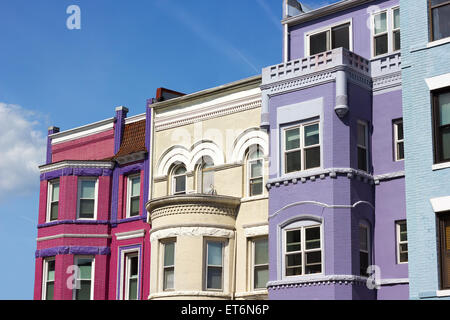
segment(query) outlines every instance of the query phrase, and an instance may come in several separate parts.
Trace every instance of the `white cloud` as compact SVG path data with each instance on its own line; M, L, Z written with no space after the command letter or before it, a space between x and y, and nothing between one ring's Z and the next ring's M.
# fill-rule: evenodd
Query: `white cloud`
M42 118L38 114L32 111L28 110L16 105L0 103L0 201L10 198L16 195L25 195L37 189L39 181L39 173L38 166L45 162L46 148L46 138L42 132L37 129L39 123L36 119Z

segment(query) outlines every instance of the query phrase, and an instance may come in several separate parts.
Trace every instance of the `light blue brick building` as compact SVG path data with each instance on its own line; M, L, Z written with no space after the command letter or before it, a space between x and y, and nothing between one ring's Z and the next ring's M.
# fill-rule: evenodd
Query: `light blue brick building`
M403 111L404 112L406 191L409 261L410 299L450 299L450 88L450 0L400 0L401 13L402 45Z

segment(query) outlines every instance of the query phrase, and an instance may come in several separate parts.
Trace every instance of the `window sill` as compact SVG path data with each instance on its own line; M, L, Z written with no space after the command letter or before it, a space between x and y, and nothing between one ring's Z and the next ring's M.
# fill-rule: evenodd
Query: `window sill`
M450 168L450 162L444 162L446 163L435 164L432 166L432 170L435 171L444 169L449 168Z
M446 37L448 38L444 38L439 40L433 41L428 43L426 47L429 48L435 47L441 45L448 43L450 43L450 37Z
M264 195L259 195L261 196L245 197L241 199L241 203L244 203L254 201L263 200L268 199L268 196Z
M436 291L436 296L439 297L450 297L450 290L440 290Z

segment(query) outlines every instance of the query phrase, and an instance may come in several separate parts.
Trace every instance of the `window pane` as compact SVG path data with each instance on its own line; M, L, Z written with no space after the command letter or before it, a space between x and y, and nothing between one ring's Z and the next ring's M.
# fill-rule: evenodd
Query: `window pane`
M140 209L140 198L139 196L131 199L130 204L130 216L135 216L139 215Z
M296 267L294 268L287 268L286 271L286 276L293 276L300 275L302 274L302 270L301 267Z
M130 277L137 276L138 274L139 265L138 264L138 256L134 256L130 258L129 257L129 262L130 266L129 267L130 269L129 273Z
M261 177L263 175L262 172L263 164L262 160L258 160L258 161L251 163L251 178L257 177Z
M94 199L95 197L95 188L96 182L94 181L82 181L81 184L81 195L80 197L84 199Z
M88 281L80 281L80 289L76 290L76 300L90 300L91 286L91 282L90 280Z
M342 48L350 49L349 42L349 30L350 24L344 24L346 25L339 26L332 29L332 49L343 47Z
M387 31L387 13L385 12L382 13L374 16L374 34L376 35Z
M174 289L174 270L173 268L169 268L164 270L164 290Z
M222 266L222 243L218 242L209 242L208 245L208 265L221 266Z
M50 200L54 201L58 201L59 199L59 191L60 185L59 183L56 183L52 184L52 199Z
M91 274L92 260L90 259L79 259L77 263L78 263L79 271L78 279L85 279L83 280L91 279Z
M358 123L357 130L357 141L358 145L365 147L366 147L366 126L360 123Z
M305 230L306 250L321 248L320 239L320 227L316 227L318 228L309 228Z
M403 122L400 122L396 124L397 132L397 138L398 140L402 140L404 139Z
M286 247L286 251L289 252L300 251L301 249L301 230L296 230L294 231L288 231L286 234L286 240L287 242Z
M450 36L450 4L446 5L433 9L432 8L433 24L433 40L437 40L448 37Z
M439 113L440 119L440 126L450 124L450 93L439 94L439 109L440 115Z
M58 219L58 210L59 202L53 202L55 203L51 203L51 205L50 220L52 220L53 221Z
M250 181L250 196L254 196L263 194L263 179L261 178L257 179L254 179Z
M129 289L128 296L129 300L137 300L137 293L138 283L138 279L130 279L129 282Z
M204 194L208 194L209 193L213 190L214 186L214 171L206 171L208 172L203 172L203 187L202 191Z
M393 33L394 37L394 46L393 50L396 51L401 49L401 35L400 31L396 31Z
M328 31L313 35L310 36L310 55L313 55L329 50L329 31Z
M309 146L316 145L320 143L319 134L319 124L315 124L315 125L307 126L306 125L304 130L305 132L305 146Z
M404 143L402 142L400 143L398 143L397 148L397 160L403 160L404 158Z
M301 151L294 151L296 152L287 153L286 156L286 173L289 173L299 171L301 170Z
M393 11L394 21L394 29L396 29L400 28L400 9L398 8Z
M360 227L360 250L368 251L368 239L367 241L368 236L368 232L367 228L363 227Z
M367 152L365 149L358 147L358 169L360 170L367 171Z
M255 267L254 280L254 287L255 289L262 288L266 288L267 283L269 279L269 275L268 268L267 266L263 266L259 267Z
M321 263L321 251L315 251L317 252L306 253L306 265Z
M388 35L386 34L384 35L383 35L375 37L375 44L374 42L375 48L375 54L376 56L380 55L385 54L388 52Z
M54 282L51 282L46 284L46 294L45 296L46 300L54 300Z
M308 169L320 167L320 147L314 147L316 148L306 149L305 152L305 169Z
M362 252L360 252L360 275L367 275L367 270L369 263L368 264L369 258L369 257L368 253Z
M287 130L285 134L286 138L286 142L285 145L286 151L287 151L299 148L300 146L300 130L299 128L295 128L297 129Z
M175 172L173 173L176 175L180 175L186 173L186 168L184 166L180 166L182 167L177 168Z
M131 190L131 196L139 196L140 194L140 178L136 178L132 180L131 185L132 183Z
M175 192L177 193L181 192L185 192L186 188L186 176L175 177Z
M442 156L443 156L442 160L446 160L450 159L450 127L446 128L441 130L442 136Z
M94 216L94 208L95 200L80 200L80 218L93 218Z
M220 267L208 267L207 284L207 289L222 289L222 268Z
M49 261L47 264L47 281L54 281L55 279L55 261Z
M262 158L264 156L262 152L259 149L259 147L257 147L257 150L253 152L252 151L249 157L249 160L253 160L255 159ZM252 150L252 148L249 149Z
M164 246L164 266L172 266L174 265L174 261L175 243L173 242L171 243L166 243Z
M401 253L400 256L400 262L405 263L403 262L408 262L408 254L407 252L405 253Z
M255 240L255 265L266 264L268 263L268 240L266 239L261 239L259 240Z
M302 265L302 255L300 254L293 254L285 256L287 257L286 265L288 267L298 267Z

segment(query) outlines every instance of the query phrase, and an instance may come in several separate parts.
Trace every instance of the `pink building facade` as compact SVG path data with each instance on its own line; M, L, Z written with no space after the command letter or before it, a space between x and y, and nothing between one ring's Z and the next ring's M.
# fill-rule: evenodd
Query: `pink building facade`
M149 159L151 124L151 108L144 114L127 118L128 109L119 106L114 117L78 128L62 132L56 126L49 129L46 164L40 167L41 174L38 234L36 255L34 300L126 300L147 299L149 292L150 241L145 204L148 200L149 188Z

